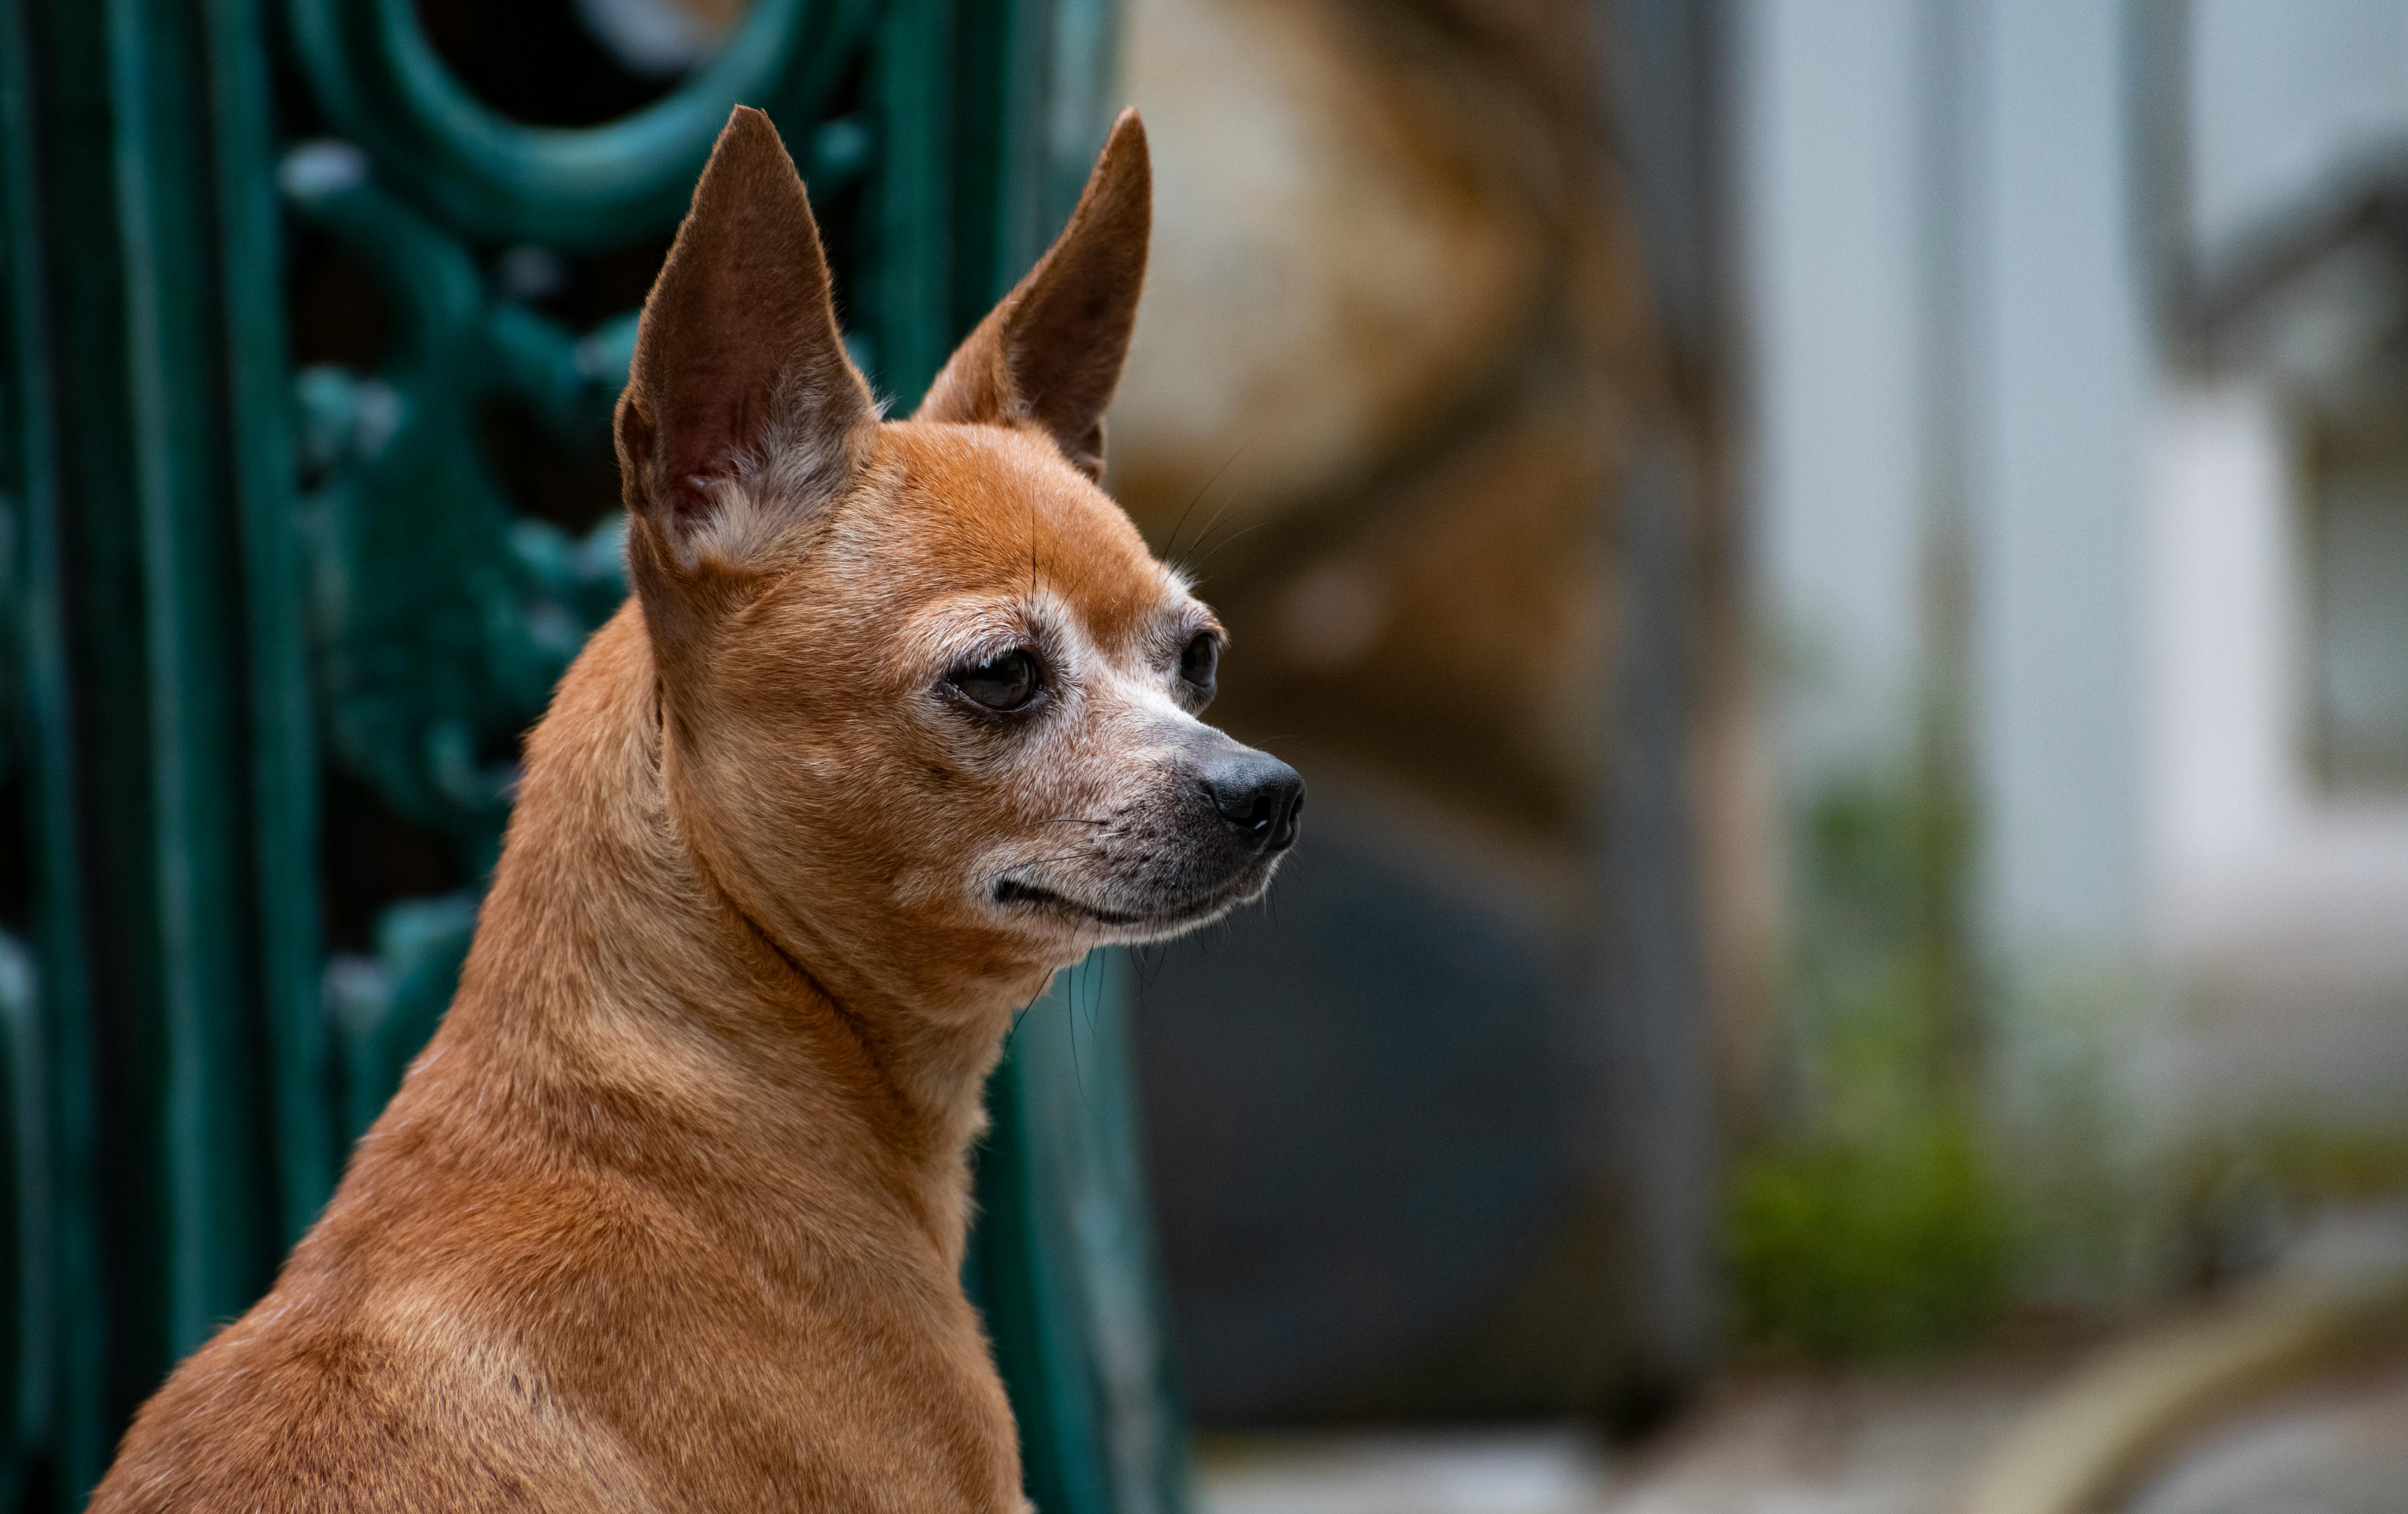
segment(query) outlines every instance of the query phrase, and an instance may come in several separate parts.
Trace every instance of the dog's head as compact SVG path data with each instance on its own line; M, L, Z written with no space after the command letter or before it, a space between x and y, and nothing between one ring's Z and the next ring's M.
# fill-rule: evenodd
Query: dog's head
M942 993L944 978L1065 965L1096 944L1167 938L1259 896L1295 836L1303 784L1289 766L1204 724L1224 633L1181 576L1154 560L1123 511L1100 489L1103 421L1135 318L1150 225L1150 174L1141 126L1124 115L1058 244L957 350L911 421L884 422L839 338L824 259L801 181L767 118L740 108L723 135L646 308L616 431L631 527L628 558L659 667L664 773L678 830L742 907L821 972Z

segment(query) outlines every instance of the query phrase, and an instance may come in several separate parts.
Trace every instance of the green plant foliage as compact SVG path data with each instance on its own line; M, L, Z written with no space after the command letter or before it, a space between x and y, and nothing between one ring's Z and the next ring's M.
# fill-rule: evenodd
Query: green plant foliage
M1883 1131L1879 1144L1829 1141L1767 1152L1743 1164L1735 1185L1729 1232L1742 1321L1748 1336L1760 1344L1824 1358L1909 1355L1959 1344L1977 1333L1998 1311L2005 1277L2005 1226L1973 1133L1964 1120L1945 1113L1902 1119Z
M1797 945L1790 994L1799 1033L1798 1107L1786 1139L1742 1163L1734 1177L1727 1230L1741 1325L1756 1344L1828 1359L1914 1354L1963 1342L1994 1317L2004 1293L2010 1230L1972 1112L1973 1007L1959 922L1966 845L1963 806L1934 783L1858 779L1828 788L1802 818Z

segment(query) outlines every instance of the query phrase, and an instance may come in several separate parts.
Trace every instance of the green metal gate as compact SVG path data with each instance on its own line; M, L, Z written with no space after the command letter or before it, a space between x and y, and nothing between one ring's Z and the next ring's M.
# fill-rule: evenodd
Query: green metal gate
M908 409L956 339L1040 250L1073 202L1107 121L1111 0L756 0L722 52L636 114L581 129L522 125L483 104L446 68L410 0L0 0L0 1439L19 1507L78 1507L132 1410L177 1360L260 1293L448 999L506 817L515 742L583 637L623 597L615 519L572 528L527 510L494 448L496 405L570 452L600 445L633 340L632 309L572 327L525 293L549 266L654 258L731 104L767 108L796 152L828 233L852 341L881 389ZM1025 1018L995 1085L971 1270L1020 1416L1030 1494L1046 1514L1125 1514L1183 1506L1184 1452L1165 1361L1121 1044L1121 964L1099 957ZM287 284L299 250L363 270L381 297L385 336L373 360L294 364ZM356 871L338 813L413 837L433 855L431 893L378 882L361 940L332 939L330 876Z

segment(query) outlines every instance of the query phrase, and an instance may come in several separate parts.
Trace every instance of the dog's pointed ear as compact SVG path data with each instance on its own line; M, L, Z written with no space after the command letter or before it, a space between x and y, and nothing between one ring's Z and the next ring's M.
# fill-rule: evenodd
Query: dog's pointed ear
M1151 171L1145 134L1134 108L1120 115L1067 227L1051 250L953 354L915 415L921 420L1010 424L1032 421L1049 433L1068 458L1094 479L1103 471L1103 414L1117 386L1134 323L1146 264L1151 219Z
M624 502L679 564L691 570L703 553L738 564L842 489L859 462L876 412L868 387L843 348L832 304L829 271L803 184L772 123L759 110L738 106L718 139L666 260L643 307L629 378L615 417Z

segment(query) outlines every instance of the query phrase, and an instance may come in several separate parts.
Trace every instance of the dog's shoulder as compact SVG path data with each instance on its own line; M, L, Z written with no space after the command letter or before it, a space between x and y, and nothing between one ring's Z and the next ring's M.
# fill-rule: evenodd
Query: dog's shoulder
M563 1407L530 1365L494 1359L492 1339L480 1350L437 1331L403 1331L348 1311L326 1318L301 1318L294 1299L273 1293L188 1361L136 1417L112 1469L89 1504L93 1513L271 1514L336 1508L369 1514L446 1508L629 1513L655 1509L638 1469L606 1427L581 1421Z

